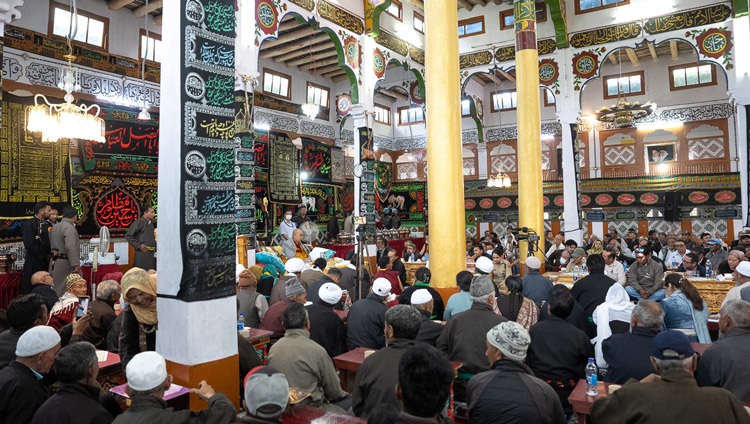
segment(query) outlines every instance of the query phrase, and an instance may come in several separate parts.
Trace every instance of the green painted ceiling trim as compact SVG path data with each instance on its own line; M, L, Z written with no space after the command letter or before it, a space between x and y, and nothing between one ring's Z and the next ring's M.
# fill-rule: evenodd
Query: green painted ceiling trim
M568 34L566 18L565 4L565 0L545 0L550 10L550 14L554 25L555 31L556 43L558 48L563 49L568 47ZM741 0L734 0L739 1Z
M381 4L377 6L373 9L368 9L368 4L370 0L363 0L365 9L365 25L366 35L373 37L377 37L380 33L381 29L380 24L380 19L381 15L391 4L393 0L386 0ZM372 28L370 32L367 32L367 25L368 15L371 11L372 15Z
M315 28L319 29L327 34L333 43L337 52L338 64L345 72L348 78L350 85L350 95L352 99L352 104L357 104L359 100L357 77L352 69L346 65L346 60L341 40L333 30L328 28L322 27L313 19L310 24Z
M749 9L748 0L733 0L734 17L736 18L741 17L748 16Z

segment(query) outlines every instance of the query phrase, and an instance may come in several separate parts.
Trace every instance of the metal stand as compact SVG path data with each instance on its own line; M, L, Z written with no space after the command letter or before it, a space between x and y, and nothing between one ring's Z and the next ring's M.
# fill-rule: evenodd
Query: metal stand
M356 251L357 257L357 276L355 281L356 289L359 295L358 300L363 298L362 287L364 282L365 260L364 261L365 253L369 258L369 252L365 240L365 235L366 227L363 225L358 226L356 231L357 247ZM369 260L367 263L367 270L370 275L373 275L369 267Z

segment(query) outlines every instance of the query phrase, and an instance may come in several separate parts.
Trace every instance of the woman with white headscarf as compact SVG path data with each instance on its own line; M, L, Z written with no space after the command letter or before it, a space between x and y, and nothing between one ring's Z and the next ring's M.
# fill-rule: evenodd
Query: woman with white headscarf
M607 364L603 357L602 348L602 341L608 338L612 335L614 325L616 333L628 331L630 325L632 312L635 306L630 300L629 296L622 285L618 284L613 284L609 289L605 298L605 302L601 304L594 310L593 319L597 327L597 337L591 340L595 347L595 353L597 365L601 368L606 368Z

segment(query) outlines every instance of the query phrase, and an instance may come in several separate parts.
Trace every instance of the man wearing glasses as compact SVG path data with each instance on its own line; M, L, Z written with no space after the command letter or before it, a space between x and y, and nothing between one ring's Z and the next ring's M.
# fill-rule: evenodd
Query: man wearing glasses
M649 299L655 301L659 301L665 298L665 290L662 283L664 271L662 265L652 258L650 248L646 247L641 247L635 250L636 261L634 265L629 268L627 272L627 281L625 289L630 296L637 299Z
M693 277L697 276L704 277L706 276L706 268L699 264L699 258L697 254L692 252L689 252L684 255L682 259L682 264L677 268L677 272L685 272L688 277Z
M666 266L671 269L675 269L681 264L683 259L687 252L687 247L685 241L681 240L677 240L674 245L676 250L672 252L666 257L664 261Z

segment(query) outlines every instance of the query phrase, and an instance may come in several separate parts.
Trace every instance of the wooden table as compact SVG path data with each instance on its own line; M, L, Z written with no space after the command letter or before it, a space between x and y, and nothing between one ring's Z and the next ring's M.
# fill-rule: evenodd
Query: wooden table
M598 381L598 390L599 394L595 397L586 395L586 380L581 378L569 396L568 400L572 407L578 419L579 424L587 424L591 406L598 398L606 397L609 393L609 389L610 383Z
M729 290L735 286L735 281L731 280L717 281L719 280L711 279L691 277L687 279L697 288L701 295L701 296L708 305L710 314L714 314L719 312L722 304Z
M344 390L349 391L350 386L353 390L355 377L358 369L364 360L365 351L375 351L375 349L360 347L353 350L337 356L333 358L334 363L336 368L339 372L339 376L341 385Z
M426 266L427 264L426 262L422 262L416 261L418 262L403 262L406 270L406 280L405 284L413 285L416 280L415 275L417 270L421 268Z
M103 361L98 361L99 369L97 380L104 390L108 390L116 386L124 384L126 382L125 375L122 369L121 363L121 359L119 355L111 352L101 351L97 351L97 357L106 357Z
M282 416L282 422L296 424L309 423L346 424L353 423L367 423L366 419L356 417L338 413L326 411L322 409L309 406L295 405L288 408Z
M249 336L245 338L250 342L261 357L261 359L267 358L269 348L270 344L270 337L273 333L273 331L266 330L254 328L249 328Z

